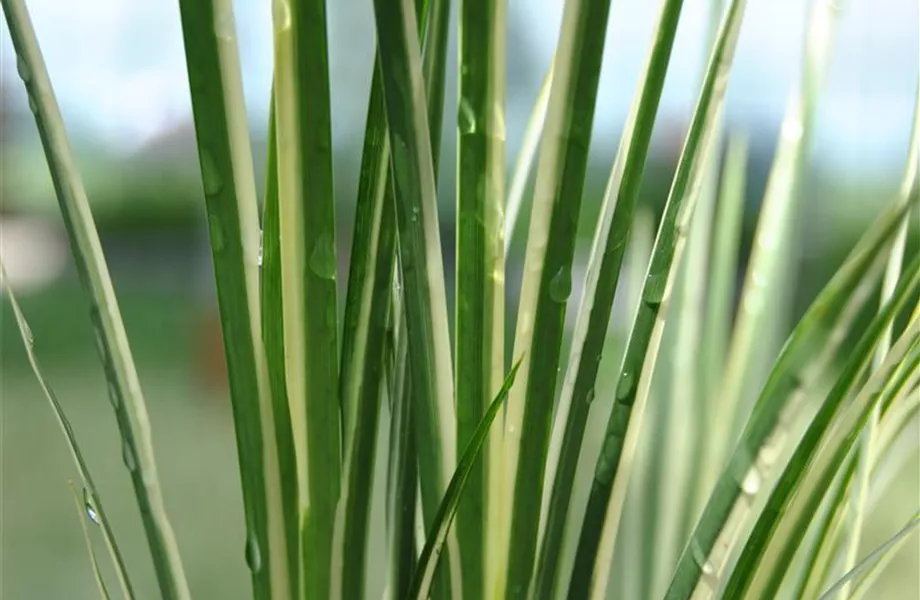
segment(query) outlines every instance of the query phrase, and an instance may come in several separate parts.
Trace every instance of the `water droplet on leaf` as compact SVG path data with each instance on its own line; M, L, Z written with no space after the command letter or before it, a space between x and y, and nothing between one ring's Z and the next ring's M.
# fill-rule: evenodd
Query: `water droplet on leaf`
M691 554L693 559L697 566L701 568L705 573L707 566L711 570L712 568L708 561L707 555L700 545L698 541L694 538L691 543Z
M762 481L761 475L756 467L752 467L744 478L741 484L741 489L743 493L749 496L753 496L759 491Z
M331 236L327 234L322 234L315 242L309 263L311 269L315 275L323 279L334 280L336 276L337 269L334 246Z
M31 70L28 64L22 56L17 56L17 70L19 75L21 79L24 83L28 84L31 80L32 75Z
M254 533L250 532L247 536L245 551L245 559L248 566L252 573L258 573L261 569L261 554L258 541Z
M120 396L119 391L117 387L113 381L109 381L108 386L108 392L110 403L112 404L113 408L118 409L120 405Z
M94 523L98 525L101 524L101 520L95 507L95 505L89 492L85 488L83 491L84 506L87 517Z
M549 292L550 298L556 302L561 303L565 302L571 293L572 284L571 283L571 270L566 266L562 266L556 273L550 281Z
M209 222L210 240L213 251L220 252L224 246L223 234L221 225L219 219L215 216L211 215L208 220Z
M213 196L221 192L224 186L224 182L214 158L209 152L205 151L201 156L201 168L204 191L207 196Z
M475 113L471 104L467 99L464 98L460 100L458 111L458 127L461 135L475 133L476 127Z
M628 397L632 393L634 385L634 375L630 372L623 372L618 384L616 394L617 400L622 400Z
M137 462L133 448L131 446L127 440L123 440L123 461L127 469L131 472L136 471L137 467Z
M215 34L218 38L226 40L233 40L235 37L235 25L232 11L228 10L222 10L216 19L214 28Z
M288 0L275 0L272 4L272 10L274 25L279 30L287 29L291 27L291 10Z

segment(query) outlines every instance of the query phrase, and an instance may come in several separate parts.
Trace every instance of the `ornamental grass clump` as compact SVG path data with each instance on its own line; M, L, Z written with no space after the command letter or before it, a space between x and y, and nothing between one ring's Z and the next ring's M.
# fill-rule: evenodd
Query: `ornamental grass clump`
M273 0L274 70L265 182L256 182L231 0L180 0L179 7L233 414L246 533L242 546L255 598L668 598L861 597L918 523L917 514L879 550L861 555L859 542L881 466L906 459L900 444L920 406L920 261L904 255L910 217L917 212L918 126L915 122L901 191L872 223L781 344L771 347L795 263L795 221L806 198L801 187L839 7L821 0L813 8L801 78L791 92L744 277L737 282L747 159L745 137L726 130L722 112L746 1L713 2L706 66L663 212L655 222L638 199L684 2L662 0L652 42L610 170L583 282L575 282L574 255L611 0L567 0L555 55L510 177L505 162L506 6L502 0L461 0L457 9L458 77L456 128L456 265L453 314L449 313L436 192L451 7L445 0L373 0L377 38L342 319L337 313L338 270L325 0ZM162 598L191 598L180 554L182 532L172 528L157 477L152 429L96 227L24 0L1 0L92 320L131 479ZM146 597L133 586L79 444L39 366L25 317L5 284L33 368L79 466L84 512L101 528L117 582L106 582L90 542L96 581L103 596ZM521 291L512 314L506 308L506 253L517 218L527 236ZM368 556L374 469L386 469L386 554ZM610 352L611 313L619 290L631 309L621 356ZM386 590L366 586L369 562L385 565ZM599 445L585 442L593 414L605 420ZM577 300L573 332L564 331L568 304ZM387 427L390 446L379 456L378 432ZM513 337L505 339L507 314L517 315ZM617 373L612 386L598 380L605 370ZM661 344L672 320L674 345Z

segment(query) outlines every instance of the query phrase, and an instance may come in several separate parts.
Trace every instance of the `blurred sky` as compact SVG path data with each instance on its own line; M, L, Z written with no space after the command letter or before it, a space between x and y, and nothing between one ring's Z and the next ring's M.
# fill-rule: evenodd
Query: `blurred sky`
M177 1L121 0L29 0L28 4L65 117L72 131L94 143L124 151L140 146L188 121L190 110ZM842 22L817 125L816 154L836 168L876 175L898 173L902 170L918 75L918 3L914 0L840 0ZM789 90L799 72L805 20L811 3L800 0L749 0L728 98L729 119L755 130L773 131L781 118ZM335 138L361 139L374 41L372 0L340 0L328 2ZM595 134L596 144L614 146L642 65L660 2L647 0L614 0L612 7ZM563 0L508 0L510 28L508 122L509 147L516 145L557 39ZM662 122L680 122L687 119L696 95L703 59L700 49L708 26L710 0L687 0L660 113ZM265 121L271 72L271 0L235 0L235 6L248 104L256 125ZM15 74L15 62L4 20L2 54L4 92L14 108L25 108L25 98Z

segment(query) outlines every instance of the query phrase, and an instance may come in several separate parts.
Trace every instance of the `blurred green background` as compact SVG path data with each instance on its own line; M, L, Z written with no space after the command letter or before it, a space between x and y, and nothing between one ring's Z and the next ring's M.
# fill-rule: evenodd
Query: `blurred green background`
M56 0L32 0L29 5L87 185L150 410L160 475L193 592L200 598L249 598L234 440L220 342L176 5L132 0L93 0L65 5ZM39 360L76 430L142 597L154 597L155 585L90 329L87 303L74 274L37 135L16 72L5 23L2 30L0 110L0 252L32 330ZM845 3L838 43L816 128L799 225L801 240L793 313L802 312L882 205L894 196L904 164L918 69L918 6L913 0L854 0ZM97 598L68 481L78 479L52 414L30 370L5 296L0 307L0 599ZM751 0L728 98L728 130L746 132L751 144L742 258L747 253L787 94L798 73L807 4L792 0ZM341 287L344 281L373 45L371 2L344 0L329 4ZM655 2L620 0L613 5L579 245L579 264L584 265L600 201L655 16ZM697 88L708 1L687 0L645 179L642 204L654 214L661 209ZM550 60L561 13L561 0L509 1L508 149L510 167L532 102ZM239 0L235 3L258 172L264 160L264 128L270 72L270 13L264 2ZM920 463L915 457L896 481L884 510L871 514L866 552L902 526L920 498ZM439 196L448 286L452 287L455 77L449 75ZM880 582L876 597L908 600L920 597L918 538L916 534ZM515 305L527 206L509 260L508 303ZM616 367L617 341L628 315L622 310L615 318L601 379Z

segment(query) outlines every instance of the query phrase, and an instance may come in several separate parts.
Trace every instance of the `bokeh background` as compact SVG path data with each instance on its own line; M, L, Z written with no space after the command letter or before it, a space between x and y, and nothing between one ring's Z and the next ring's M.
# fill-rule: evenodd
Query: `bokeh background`
M28 4L92 203L150 409L159 468L193 591L198 598L249 598L235 451L214 294L177 3L136 0L30 0ZM0 46L0 253L33 331L37 353L88 457L142 597L155 597L154 581L90 329L86 301L77 282L38 137L15 67L15 58L4 21ZM801 252L797 265L794 311L802 311L882 205L894 197L904 166L918 76L918 6L915 0L842 0L839 33L819 109L800 218ZM95 589L67 480L78 479L54 419L30 371L5 297L0 310L0 599L96 598ZM808 3L797 0L750 0L727 99L728 130L747 134L751 149L743 241L749 244L787 97L799 74ZM341 284L345 281L358 168L374 47L372 3L368 0L339 0L328 3ZM649 43L658 3L645 0L617 0L612 6L584 206L578 263L583 266L604 186ZM704 62L703 43L709 22L708 0L687 0L645 176L642 204L653 214L662 204L695 98ZM563 0L509 0L507 139L510 167L556 42ZM271 67L271 20L268 0L236 0L235 8L257 171L263 166ZM451 42L439 196L447 277L453 272L456 42ZM901 527L920 498L919 464L914 458L891 490L897 500L871 516L867 550ZM877 598L920 598L918 537L916 533L881 581ZM521 227L509 261L509 303L514 304L522 251ZM625 327L626 313L614 317L612 337ZM602 371L616 369L615 356L606 357Z

